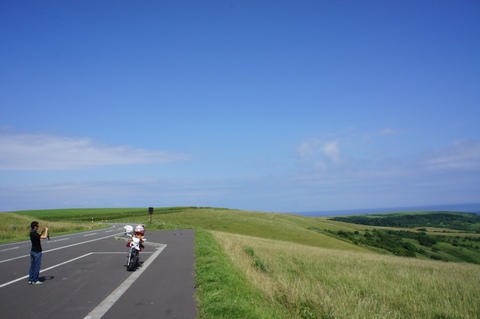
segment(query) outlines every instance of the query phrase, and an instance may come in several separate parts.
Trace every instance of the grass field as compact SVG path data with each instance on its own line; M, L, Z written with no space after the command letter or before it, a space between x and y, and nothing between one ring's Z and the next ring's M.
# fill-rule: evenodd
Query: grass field
M20 241L29 240L30 225L33 220L39 221L41 227L47 226L49 229L50 236L54 236L68 233L79 232L87 230L102 228L106 226L103 222L94 222L96 223L80 221L75 222L71 221L61 221L61 218L57 221L53 221L48 218L48 216L37 216L34 211L29 214L31 215L24 214L4 213L0 213L0 244L15 241Z
M199 318L242 318L300 318L304 319L323 318L428 318L435 319L480 318L480 265L473 264L398 257L388 254L376 252L328 234L322 231L360 231L368 227L331 221L324 218L314 218L292 215L213 208L174 207L161 209L156 208L151 221L146 209L86 209L16 212L12 214L0 213L2 233L20 233L25 240L30 221L35 218L51 225L52 230L62 227L62 231L78 231L78 227L101 227L103 221L146 223L148 229L196 228L196 263L197 297L199 304ZM17 235L9 235L5 240L17 239Z

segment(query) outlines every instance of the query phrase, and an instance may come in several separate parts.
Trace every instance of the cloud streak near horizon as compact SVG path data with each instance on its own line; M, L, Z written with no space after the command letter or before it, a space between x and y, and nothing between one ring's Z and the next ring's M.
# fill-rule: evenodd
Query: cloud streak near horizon
M309 139L299 143L294 152L306 169L296 172L278 171L277 174L258 176L254 179L240 176L225 178L162 178L158 177L134 179L126 179L120 175L115 179L110 178L80 181L73 175L63 181L21 184L7 188L0 185L2 196L11 201L16 198L29 208L61 198L60 207L125 206L138 206L152 198L156 198L156 204L200 205L228 207L228 202L235 201L248 208L248 201L252 199L251 189L258 189L262 197L291 207L292 198L309 202L323 198L329 200L340 198L346 189L350 190L352 200L361 203L363 197L379 188L390 190L390 195L378 200L378 204L388 206L391 201L402 197L402 193L413 192L424 198L437 196L430 194L432 185L439 189L448 189L447 185L454 180L460 184L469 177L469 173L480 171L480 142L470 141L454 142L448 146L414 156L405 153L409 163L384 167L367 162L377 160L373 157L369 160L355 158L343 141L349 140L348 145L355 144L350 137L338 138L321 142L320 138ZM1 169L5 171L24 170L77 170L81 171L92 167L113 166L133 164L159 164L188 161L191 156L186 154L144 150L130 146L115 147L102 145L89 138L78 139L40 133L36 134L10 134L0 136L0 148L6 150L0 157ZM342 157L344 153L350 153L348 158ZM248 194L248 199L243 199L243 194ZM459 170L465 174L458 175Z
M186 154L155 150L148 150L124 145L118 146L102 145L89 138L73 138L41 133L31 134L0 134L0 170L59 170L78 169L90 167L120 165L159 163L167 163L190 160L190 156Z

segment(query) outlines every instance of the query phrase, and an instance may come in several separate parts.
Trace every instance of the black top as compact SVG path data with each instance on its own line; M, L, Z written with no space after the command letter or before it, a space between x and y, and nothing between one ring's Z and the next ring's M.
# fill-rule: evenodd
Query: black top
M30 237L32 245L31 251L36 252L42 252L41 240L40 235L36 231L32 229L32 230L30 233Z

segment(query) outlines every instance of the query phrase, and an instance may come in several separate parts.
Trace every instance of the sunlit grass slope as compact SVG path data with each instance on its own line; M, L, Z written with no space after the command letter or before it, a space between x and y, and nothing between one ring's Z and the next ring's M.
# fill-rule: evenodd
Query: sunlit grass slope
M278 305L278 309L285 309L282 318L472 318L480 318L480 267L476 265L439 262L397 257L361 252L309 246L222 232L213 232L214 236L237 267L241 269L250 284L261 291L267 303Z
M188 208L184 210L158 215L159 220L188 225L209 230L232 264L228 267L240 272L252 290L260 292L264 300L264 307L268 312L245 317L235 316L203 315L204 318L358 318L480 318L480 267L476 265L452 263L398 257L376 253L321 233L324 229L353 231L370 227L340 223L320 218L309 218L295 215L215 209ZM224 284L226 295L235 300L236 293L228 292L231 288ZM315 228L321 232L309 231ZM200 296L210 296L204 292Z
M337 249L343 249L357 251L366 251L366 249L355 245L309 229L310 228L336 230L354 230L356 226L350 226L344 223L332 222L325 219L304 217L295 215L275 213L256 212L225 209L205 208L187 208L181 211L154 215L155 220L165 220L170 222L193 226L208 230L216 231L220 231L257 237L297 243L321 247L333 247Z

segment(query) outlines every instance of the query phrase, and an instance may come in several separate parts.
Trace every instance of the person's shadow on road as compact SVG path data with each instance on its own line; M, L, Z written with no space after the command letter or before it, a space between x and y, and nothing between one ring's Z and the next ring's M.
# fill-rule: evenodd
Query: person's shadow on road
M44 282L48 280L52 280L56 277L52 276L42 276L44 277L39 277L39 281Z

